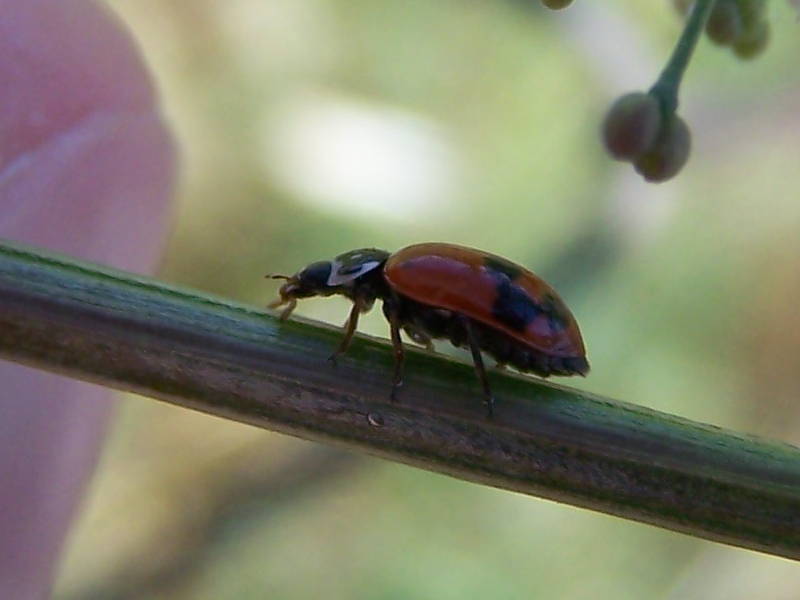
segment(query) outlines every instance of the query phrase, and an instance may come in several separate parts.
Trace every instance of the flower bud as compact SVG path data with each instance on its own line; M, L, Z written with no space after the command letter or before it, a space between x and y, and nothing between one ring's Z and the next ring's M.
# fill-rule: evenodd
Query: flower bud
M706 32L709 38L714 42L720 45L729 45L733 44L735 40L741 36L743 29L741 15L738 7L733 0L717 0L709 16L706 26Z
M548 8L555 10L559 10L565 8L571 4L573 0L541 0L542 4Z
M743 26L745 30L749 30L763 20L766 6L765 0L734 0L738 8Z
M650 182L662 182L671 178L679 172L686 162L690 153L691 139L690 132L685 122L678 115L673 115L667 122L659 134L652 148L637 158L634 162L634 169Z
M616 100L609 110L604 121L602 129L602 138L609 153L617 160L633 160L651 147L655 141L661 125L661 112L658 100L651 95L641 92L633 92L625 95Z
M733 44L733 51L739 58L748 59L754 58L764 50L768 43L770 35L770 30L767 21L761 20L750 29L744 32Z
M692 0L674 0L671 2L680 15L685 16L688 12L692 4Z

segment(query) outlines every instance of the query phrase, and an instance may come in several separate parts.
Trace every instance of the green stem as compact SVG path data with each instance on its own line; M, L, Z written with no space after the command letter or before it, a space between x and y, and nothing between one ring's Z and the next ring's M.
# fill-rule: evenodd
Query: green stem
M704 28L716 0L696 0L685 23L684 29L668 62L655 84L651 88L649 93L655 96L660 102L662 110L665 115L672 115L678 108L678 94L681 81L697 42Z
M388 343L359 336L335 369L325 360L341 337L341 330L298 320L284 322L251 307L10 243L0 245L0 357L123 390L132 391L188 408L315 441L327 442L467 480L581 506L696 536L800 560L800 449L781 443L742 435L536 379L497 372L490 373L498 401L494 418L488 420L471 366L408 348L406 382L398 403L389 400L393 352ZM7 397L6 402L36 402L37 398Z

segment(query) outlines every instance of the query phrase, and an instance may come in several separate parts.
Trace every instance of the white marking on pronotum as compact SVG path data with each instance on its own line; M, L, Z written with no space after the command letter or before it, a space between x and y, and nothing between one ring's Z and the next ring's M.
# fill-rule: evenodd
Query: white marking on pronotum
M369 261L361 264L357 270L351 271L348 268L345 273L341 273L342 265L339 261L333 261L331 271L327 283L328 286L336 286L348 283L367 272L374 269L380 265L380 261Z

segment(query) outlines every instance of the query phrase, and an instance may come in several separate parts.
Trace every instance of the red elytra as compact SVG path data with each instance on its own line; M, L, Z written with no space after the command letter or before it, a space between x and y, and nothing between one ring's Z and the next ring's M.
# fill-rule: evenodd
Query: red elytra
M553 288L532 272L501 257L482 251L444 243L424 243L407 247L391 255L384 266L384 275L388 283L398 292L421 303L451 310L503 332L524 344L546 353L562 357L585 356L585 347L575 318ZM517 295L500 293L506 282L517 287L524 293ZM519 317L523 318L526 314L530 316L521 328L516 326ZM515 301L523 306L508 306ZM502 318L510 312L511 318ZM555 315L557 323L552 322Z
M399 331L403 331L414 341L432 350L432 339L446 338L456 346L467 346L471 351L476 371L482 384L490 416L494 402L480 352L494 357L500 365L510 365L522 372L532 372L541 376L587 374L589 367L582 338L576 320L552 287L530 271L504 258L478 250L444 243L425 243L406 247L393 254L374 248L357 249L340 255L333 260L313 263L292 276L273 276L287 281L280 289L280 298L269 306L287 305L280 318L287 318L300 298L341 294L353 301L353 307L345 327L345 335L332 360L346 351L356 330L359 315L370 310L376 299L382 299L384 316L388 319L396 359L392 393L393 400L402 381L403 347Z

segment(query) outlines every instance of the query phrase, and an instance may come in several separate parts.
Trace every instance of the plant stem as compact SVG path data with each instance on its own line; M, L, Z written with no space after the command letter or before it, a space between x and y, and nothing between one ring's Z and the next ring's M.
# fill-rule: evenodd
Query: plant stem
M491 372L492 384L498 400L494 419L488 420L471 366L419 351L408 351L406 384L399 403L389 402L392 352L388 343L359 336L335 369L325 361L342 333L337 329L295 320L285 323L246 306L12 244L0 245L0 357L127 391L133 391L174 404L312 440L333 443L463 479L585 507L700 537L800 560L800 448L741 435L527 377ZM18 402L35 402L36 398L18 398Z
M683 31L667 64L658 79L649 92L659 99L664 115L672 115L678 108L678 94L681 81L697 42L704 28L716 0L695 0L684 26Z

